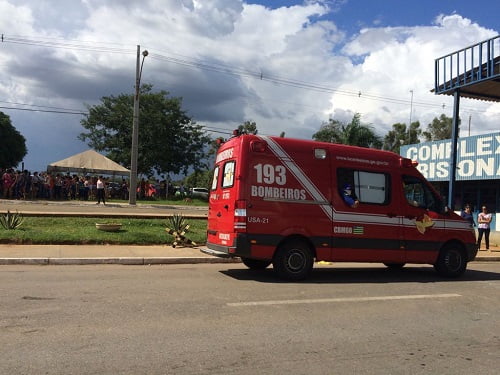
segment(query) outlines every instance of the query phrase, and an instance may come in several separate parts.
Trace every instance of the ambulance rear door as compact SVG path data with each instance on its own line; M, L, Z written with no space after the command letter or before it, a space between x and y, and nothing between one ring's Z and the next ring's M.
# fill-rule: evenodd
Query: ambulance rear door
M240 223L238 220L238 204L240 192L240 180L236 177L240 170L244 156L241 152L242 145L244 137L235 137L222 145L217 153L212 184L210 189L208 217L207 242L208 248L225 253L229 253L231 248L235 248L236 232L240 230L244 231L246 223L243 219Z

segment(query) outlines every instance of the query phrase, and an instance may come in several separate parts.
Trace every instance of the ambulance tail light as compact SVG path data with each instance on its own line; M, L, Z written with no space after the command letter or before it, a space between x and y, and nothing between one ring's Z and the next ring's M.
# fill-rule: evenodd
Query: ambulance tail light
M235 204L234 219L234 232L237 233L246 232L247 212L247 207L246 200L237 200Z

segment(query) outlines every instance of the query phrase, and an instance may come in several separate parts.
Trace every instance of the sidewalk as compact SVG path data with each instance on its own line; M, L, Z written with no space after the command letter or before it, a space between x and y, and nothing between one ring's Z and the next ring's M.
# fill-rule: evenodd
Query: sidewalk
M142 265L157 264L184 264L207 263L235 263L240 262L239 258L218 258L202 253L198 247L193 248L165 246L141 246L119 245L32 245L0 244L0 265L17 264L48 265L67 265L100 264ZM492 250L487 251L479 251L475 261L500 261L500 249Z
M240 262L239 258L218 258L202 253L198 247L194 248L165 246L106 245L34 245L0 244L0 265L17 264L48 265L112 264L135 265L164 264L222 263L231 263Z

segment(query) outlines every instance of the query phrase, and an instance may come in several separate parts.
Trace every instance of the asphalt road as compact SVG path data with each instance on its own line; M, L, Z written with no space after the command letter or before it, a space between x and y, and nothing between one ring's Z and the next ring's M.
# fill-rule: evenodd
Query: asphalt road
M399 271L390 271L382 266L351 264L318 267L305 283L285 283L277 280L271 269L259 272L250 271L240 264L146 266L0 266L0 374L346 374L497 374L500 367L500 298L500 262L473 263L463 279L450 281L439 278L431 267L407 267Z

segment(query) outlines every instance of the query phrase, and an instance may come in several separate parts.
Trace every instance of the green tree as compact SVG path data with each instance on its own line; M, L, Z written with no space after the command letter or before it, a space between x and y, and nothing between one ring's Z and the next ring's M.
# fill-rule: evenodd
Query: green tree
M451 139L452 133L452 126L453 120L451 117L447 117L444 113L438 118L434 118L432 122L427 126L427 130L422 133L426 141L436 141L440 140ZM459 126L460 124L460 118L459 120Z
M1 142L0 153L0 167L10 168L18 165L23 159L27 153L26 140L24 136L12 125L10 117L2 112L0 112L0 138Z
M337 120L330 119L328 123L322 125L319 131L312 135L313 140L342 144L373 148L382 148L382 142L379 136L377 136L372 127L361 123L361 117L359 113L356 113L350 123L346 124Z
M158 174L181 173L187 174L189 168L200 169L206 168L206 147L210 140L205 134L201 126L196 124L181 107L182 102L180 98L169 97L167 91L152 92L152 85L141 85L138 154L138 173L150 175L154 172ZM133 94L122 94L118 96L101 97L101 105L88 106L88 114L80 123L88 132L79 134L79 140L88 141L88 145L98 151L106 152L108 157L125 166L130 166L131 145L133 114Z
M406 124L400 123L393 124L392 130L390 130L384 138L383 146L382 149L392 151L399 154L400 152L400 147L403 145L419 143L419 137L421 134L420 124L417 120L417 122L412 122L409 132Z
M422 132L419 121L417 121L411 123L409 134L409 139L407 139L407 144L415 144L420 143L419 137L421 136Z
M252 134L256 135L258 132L256 123L252 121L245 121L244 123L238 126L238 130L240 134Z
M212 181L213 172L208 170L203 170L205 171L195 171L185 178L184 183L186 186L193 187L204 187L208 189L210 189Z

